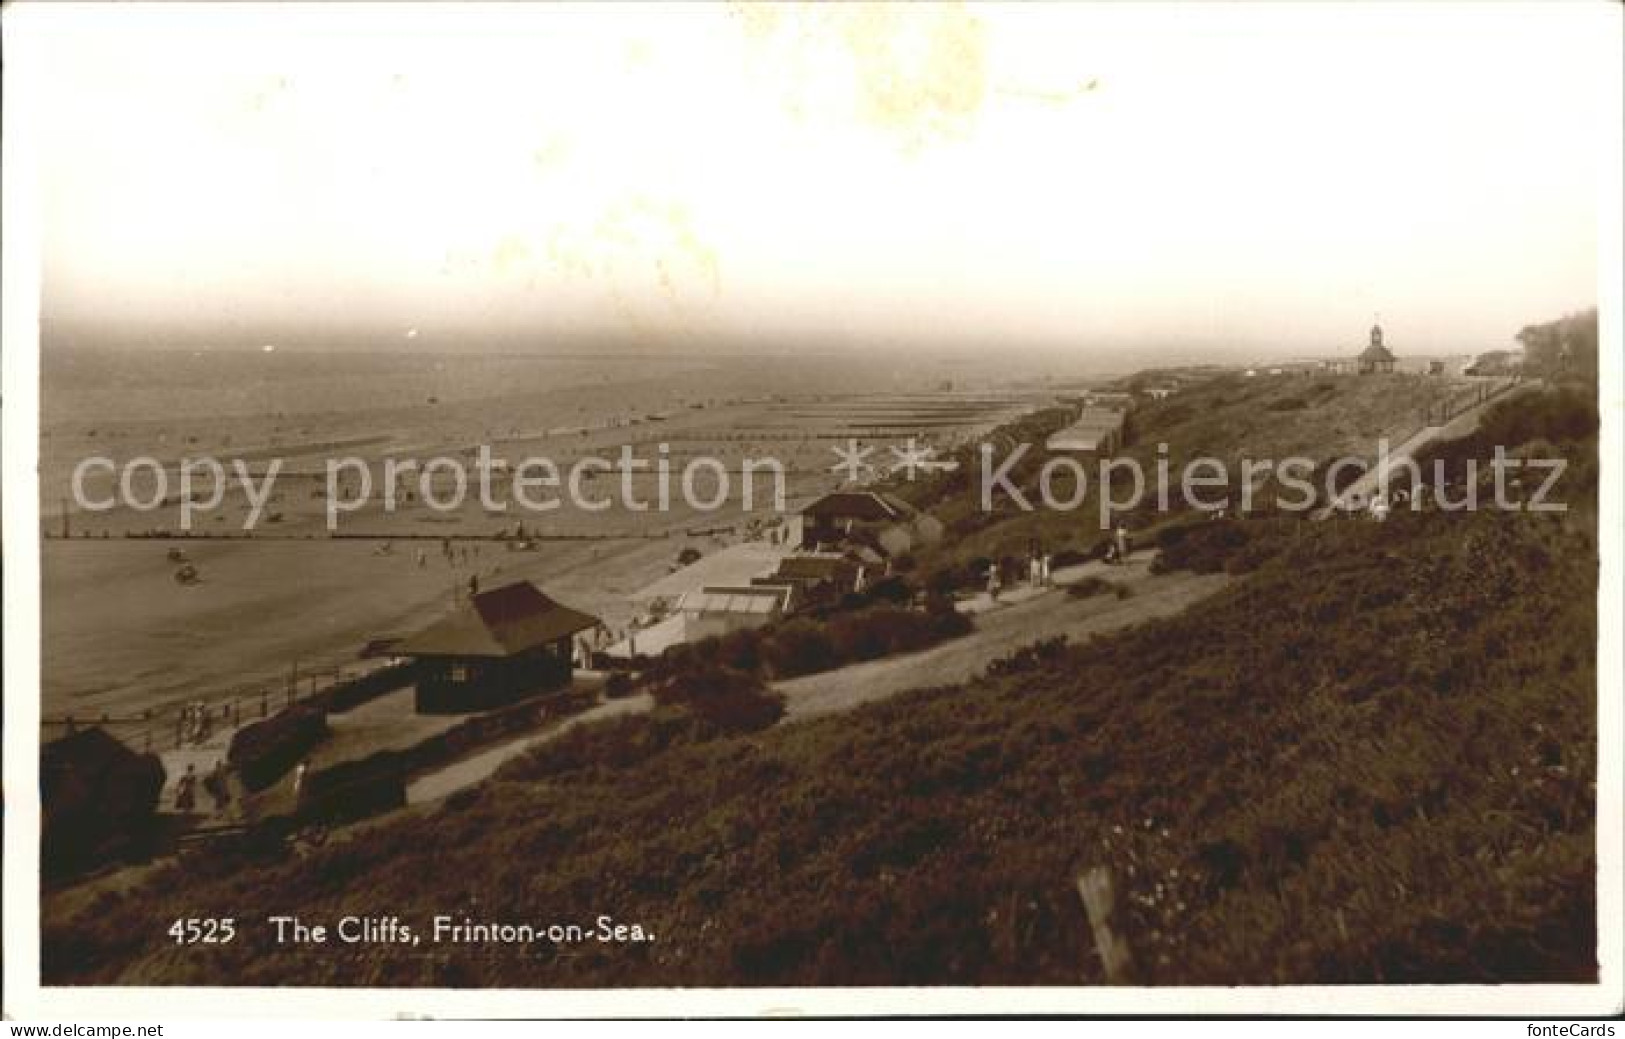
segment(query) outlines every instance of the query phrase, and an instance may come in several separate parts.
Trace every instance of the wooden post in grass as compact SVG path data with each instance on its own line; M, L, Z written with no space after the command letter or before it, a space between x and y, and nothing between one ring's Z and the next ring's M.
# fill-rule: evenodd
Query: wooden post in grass
M1077 876L1077 887L1092 929L1096 951L1103 965L1108 984L1132 984L1134 972L1133 960L1128 944L1115 929L1116 893L1111 873L1106 867L1095 866Z

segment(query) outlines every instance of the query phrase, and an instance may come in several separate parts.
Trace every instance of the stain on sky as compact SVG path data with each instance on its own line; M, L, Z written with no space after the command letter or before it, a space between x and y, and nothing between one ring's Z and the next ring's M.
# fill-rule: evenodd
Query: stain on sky
M250 90L244 104L247 114L258 115L263 113L281 97L291 87L288 78L283 75L274 75L265 78L262 82Z
M1100 85L1099 78L1092 78L1069 89L1047 89L1036 87L1006 86L998 88L998 95L1021 100L1034 101L1053 106L1065 105L1098 89Z
M784 109L794 118L849 115L862 125L890 134L908 152L969 133L988 94L986 25L962 5L848 4L792 6L745 2L734 4L729 10L751 49L771 55L765 63L779 71ZM817 92L831 63L845 67L850 79L851 113L823 111Z
M631 333L681 338L686 334L700 335L722 290L721 269L716 255L695 228L685 207L675 201L635 194L606 206L593 218L557 223L535 234L509 233L493 243L480 260L449 251L440 272L444 275L481 266L503 279L529 289L560 280L590 287L604 299Z

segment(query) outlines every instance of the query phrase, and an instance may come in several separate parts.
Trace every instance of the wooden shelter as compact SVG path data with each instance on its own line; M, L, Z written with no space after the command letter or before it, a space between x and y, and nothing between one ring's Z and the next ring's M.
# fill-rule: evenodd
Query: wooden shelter
M418 660L421 668L416 688L416 706L419 713L457 713L484 710L508 704L536 692L569 684L573 674L573 637L600 625L600 619L556 602L528 581L520 581L471 596L456 612L402 642L394 652Z

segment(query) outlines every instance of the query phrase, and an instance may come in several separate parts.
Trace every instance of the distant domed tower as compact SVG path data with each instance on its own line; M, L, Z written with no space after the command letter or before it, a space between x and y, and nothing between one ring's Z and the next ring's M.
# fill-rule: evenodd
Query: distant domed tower
M1374 324L1370 331L1370 341L1368 346L1358 357L1359 374L1383 374L1392 373L1397 359L1385 346L1383 340L1383 332L1380 325Z

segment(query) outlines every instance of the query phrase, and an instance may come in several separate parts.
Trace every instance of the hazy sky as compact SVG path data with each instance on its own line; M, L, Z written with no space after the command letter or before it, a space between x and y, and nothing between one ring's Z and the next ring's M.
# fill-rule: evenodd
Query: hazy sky
M699 350L714 345L1167 347L1179 352L1318 352L1358 344L1375 313L1402 350L1500 347L1520 325L1595 302L1599 155L1619 147L1611 64L1619 61L1618 11L1604 4L1424 8L1309 4L1250 7L741 5L282 10L100 7L56 20L45 87L45 315L54 328L130 330L236 346L258 338L317 344L327 335L381 347L458 348L495 329L542 349L596 341Z

